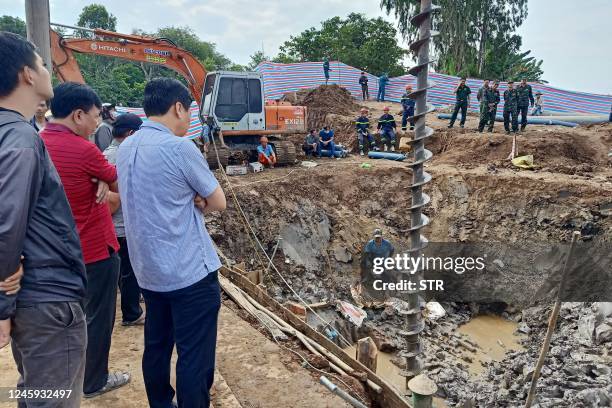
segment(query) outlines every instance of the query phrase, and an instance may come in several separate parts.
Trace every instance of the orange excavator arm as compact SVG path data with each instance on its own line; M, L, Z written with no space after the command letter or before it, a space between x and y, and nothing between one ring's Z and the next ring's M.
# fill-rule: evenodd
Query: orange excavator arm
M146 62L162 66L173 70L184 77L195 100L199 105L202 99L202 92L206 74L205 68L193 55L173 44L169 40L153 38L137 35L122 34L100 29L89 30L102 39L62 38L55 30L50 30L51 46L51 54L55 73L60 81L85 82L73 52L114 57L139 62Z

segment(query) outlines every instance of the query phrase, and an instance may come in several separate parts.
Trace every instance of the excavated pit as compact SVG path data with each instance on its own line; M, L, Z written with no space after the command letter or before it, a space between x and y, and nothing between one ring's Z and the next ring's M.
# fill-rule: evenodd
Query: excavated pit
M612 170L608 152L612 143L612 125L573 129L532 127L519 137L519 153L535 155L534 170L518 170L505 159L512 145L509 137L499 133L484 135L465 130L450 132L434 116L430 117L437 134L429 145L436 156L425 168L434 178L426 188L433 201L423 210L432 222L423 232L431 242L484 243L494 251L502 251L509 245L537 247L569 241L572 231L579 230L583 241L605 245L612 243ZM294 290L308 303L344 301L357 303L350 289L359 280L361 251L374 229L380 227L397 248L407 248L411 174L403 163L371 160L353 156L343 160L319 159L315 168L296 166L231 179L232 187L259 239L270 255L281 238L274 263ZM515 284L499 288L490 302L443 302L447 315L437 320L427 320L423 335L425 372L439 385L437 406L492 407L520 406L524 402L552 303L553 292L525 301L525 293L536 293L546 279L535 267L531 254L518 252L502 272ZM540 407L609 406L612 402L611 350L612 318L605 304L565 302L538 387ZM397 356L404 343L398 332L403 322L392 304L384 304L379 307L365 307L368 316L360 329L349 323L332 308L317 310L350 344L365 336L373 337L381 353L381 374L401 391L401 360ZM267 265L257 253L235 206L231 202L225 215L207 220L208 229L226 257L250 270L266 270ZM264 273L264 283L269 293L282 302L298 301L273 269ZM308 323L324 332L324 323L310 313ZM473 283L486 289L486 277L474 275ZM375 118L383 104L368 103ZM354 346L337 340L351 354ZM469 118L467 126L475 125L475 118ZM363 161L373 166L361 168Z

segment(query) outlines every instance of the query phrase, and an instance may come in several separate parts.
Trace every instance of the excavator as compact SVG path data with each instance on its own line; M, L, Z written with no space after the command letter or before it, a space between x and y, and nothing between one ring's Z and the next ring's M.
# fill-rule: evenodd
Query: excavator
M262 135L268 136L277 156L278 164L293 164L297 156L294 143L282 139L282 135L302 133L306 130L307 108L302 106L295 106L283 101L265 100L263 80L261 74L254 72L221 71L207 72L204 66L190 53L166 38L155 38L133 34L123 34L101 29L93 29L57 24L51 25L94 33L93 38L65 38L54 30L50 29L51 51L54 72L58 80L85 83L74 53L91 54L159 65L177 72L185 79L192 94L199 107L199 116L202 123L208 124L217 146L218 158L222 166L227 165L231 151L243 151L250 161L256 161L256 148ZM210 167L218 167L217 155L206 154Z

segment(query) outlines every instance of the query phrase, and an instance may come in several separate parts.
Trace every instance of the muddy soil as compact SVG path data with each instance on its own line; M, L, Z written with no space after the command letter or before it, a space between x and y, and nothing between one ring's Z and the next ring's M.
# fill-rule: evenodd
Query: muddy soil
M469 116L465 129L446 130L446 123L430 115L427 120L437 132L428 145L435 155L425 168L434 178L424 189L433 199L424 211L432 220L423 233L432 242L480 242L501 250L510 244L534 246L568 241L573 230L581 231L581 241L610 245L612 241L612 164L609 154L612 144L612 124L572 129L558 127L530 126L518 136L518 154L533 154L535 166L532 170L520 170L505 160L511 148L511 138L502 133L500 123L492 134L475 133L477 118ZM351 285L358 281L360 252L375 228L381 227L387 237L399 248L407 246L411 175L404 163L372 160L353 155L345 160L318 159L316 168L297 166L230 178L232 189L223 181L227 192L233 191L268 254L280 243L273 263L304 300L311 303L341 299L352 302ZM528 305L519 303L516 289L501 290L502 303L490 304L444 303L448 315L437 321L428 321L423 335L425 371L440 385L438 395L450 406L520 406L525 397L529 378L542 340L553 292ZM610 365L612 321L592 303L572 303L564 308L552 346L558 356L547 360L545 374L539 384L540 406L605 406L612 397L612 380L603 366ZM224 217L211 217L207 224L216 243L235 262L251 270L268 269L265 261L255 251L251 237L233 203ZM392 307L367 310L368 318L360 331L338 322L335 328L351 341L369 334L401 366L397 353L405 346L398 332L403 323ZM506 266L503 273L515 280L516 287L535 294L543 281L527 254ZM507 330L488 345L459 327L480 315L490 313L505 320L480 329L486 331ZM269 269L263 278L268 291L280 301L297 300L277 274ZM383 103L366 102L374 119L382 113ZM392 111L399 110L399 104L392 104Z
M297 407L348 407L342 399L331 394L328 390L318 383L317 378L299 364L293 355L262 335L232 310L226 306L235 307L231 301L225 300L220 312L217 345L217 368L214 385L211 391L211 408L247 408L272 407L276 408ZM86 408L115 407L120 408L148 408L141 368L144 337L143 327L121 327L120 311L118 307L110 356L110 370L127 370L132 374L131 383L119 389L89 400L83 400L82 406ZM18 377L9 346L0 350L0 387L15 387ZM0 402L0 407L13 407L17 404ZM175 352L171 363L175 366L177 357ZM171 384L175 384L174 370L172 370Z

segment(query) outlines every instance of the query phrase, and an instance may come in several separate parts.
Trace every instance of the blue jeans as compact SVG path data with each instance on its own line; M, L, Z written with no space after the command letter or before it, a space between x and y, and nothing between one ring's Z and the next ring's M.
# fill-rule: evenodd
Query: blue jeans
M326 149L329 157L334 157L335 153L335 145L333 141L328 141L330 142L326 145L323 144L323 141L320 141L319 144L319 154L321 154L321 150L324 149Z
M384 101L385 93L385 87L379 87L376 101Z
M542 115L542 106L540 105L536 105L534 109L532 111L531 115L533 116L537 116Z
M218 314L220 307L220 289L217 272L212 272L203 279L188 287L168 292L157 292L141 289L145 300L147 314L144 331L145 345L142 361L143 376L150 408L170 408L175 392L170 383L171 361L172 352L175 344L177 349L176 380L178 406L182 408L193 408L208 407L210 403L209 392L214 380L215 356Z

